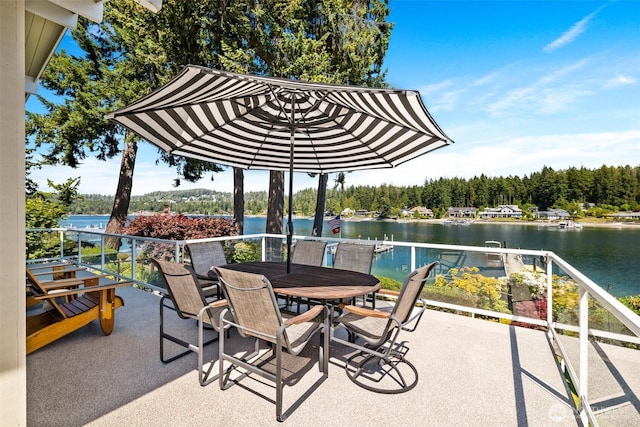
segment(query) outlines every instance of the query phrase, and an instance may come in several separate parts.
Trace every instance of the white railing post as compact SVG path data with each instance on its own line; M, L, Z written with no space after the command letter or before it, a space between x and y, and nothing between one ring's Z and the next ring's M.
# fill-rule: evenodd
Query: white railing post
M411 255L411 267L410 271L415 271L416 269L416 249L414 245L412 245L410 249Z
M101 241L101 270L104 271L105 267L105 238L104 234L100 237Z
M60 249L60 258L63 259L64 257L64 234L65 230L59 230Z
M176 241L175 243L174 254L174 258L176 263L179 263L180 261L180 246L179 241Z
M76 233L77 239L78 257L77 263L78 262L79 264L82 260L82 246L81 233L79 232Z
M553 262L551 257L547 256L547 265L546 269L547 281L547 317L548 335L551 339L553 337L553 333L550 331L553 327L553 266Z
M588 305L589 301L589 293L583 286L579 286L579 345L580 349L579 360L579 383L577 389L580 402L580 415L583 425L588 425L587 409L588 405L588 384L589 366L588 362L589 344L589 323L588 319L589 309Z
M263 262L266 261L266 249L267 251L266 242L266 237L262 237L261 246L261 259Z
M132 280L136 280L137 276L136 271L136 264L137 266L136 259L136 251L137 253L136 246L136 239L132 237L131 242L131 256L132 264L131 273L132 277L131 278Z

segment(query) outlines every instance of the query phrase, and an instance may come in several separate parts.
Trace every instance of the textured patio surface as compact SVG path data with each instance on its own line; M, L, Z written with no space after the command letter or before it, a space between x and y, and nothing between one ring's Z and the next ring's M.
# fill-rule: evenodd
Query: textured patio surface
M543 332L428 310L417 331L403 335L410 349L408 357L418 368L420 381L412 391L397 395L386 395L369 392L350 382L344 372L345 348L332 344L328 378L323 382L317 367L317 347L312 345L301 359L286 360L296 384L284 388L284 408L303 397L303 401L283 424L295 426L389 426L579 426L563 375L555 361L554 351ZM111 336L105 338L96 322L27 357L28 426L176 426L191 425L258 426L283 425L275 421L274 389L249 378L225 391L220 390L217 382L201 388L197 379L195 353L169 364L160 363L158 337L158 296L131 288L118 290L126 305L117 311L115 329ZM596 343L590 350L590 396L602 413L597 418L602 426L640 426L640 352ZM195 329L195 322L176 319L170 325L188 335ZM238 352L253 345L232 332L233 343ZM577 348L575 339L565 339L564 345L572 349ZM208 349L213 358L218 350L217 343Z

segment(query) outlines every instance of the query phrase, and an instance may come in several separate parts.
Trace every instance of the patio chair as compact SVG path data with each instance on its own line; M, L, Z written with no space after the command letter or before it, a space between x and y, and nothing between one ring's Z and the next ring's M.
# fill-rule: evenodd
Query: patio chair
M64 262L53 262L55 263L31 264L27 267L29 273L39 279L42 276L48 276L52 279L41 283L47 283L47 289L51 289L56 288L54 280L57 280L60 284L59 288L75 287L74 285L68 286L59 279L75 279L77 273L86 271L87 267L79 267L73 264ZM26 308L42 303L42 301L35 298L38 294L37 289L34 293L33 287L30 283L30 279L27 278ZM74 296L65 296L65 301Z
M400 331L415 331L426 307L426 302L422 299L420 306L416 306L427 278L438 262L434 262L418 269L408 275L399 293L385 290L380 292L389 295L396 295L397 299L391 311L372 310L364 307L341 305L341 308L347 312L336 319L336 328L332 333L331 340L359 351L348 358L345 364L345 370L350 380L369 391L391 394L410 391L418 383L418 371L405 357L408 349L404 342L398 342ZM347 340L336 337L335 332L344 327L349 335ZM406 380L401 368L413 377ZM365 342L362 345L357 342L358 337Z
M261 275L215 267L215 269L232 313L235 320L221 319L223 325L236 327L242 337L252 337L256 339L255 347L256 353L248 357L240 358L235 354L227 353L224 335L220 339L220 372L219 377L220 387L223 391L244 377L254 373L275 383L276 391L276 420L283 421L293 409L301 403L301 398L283 414L283 387L285 383L283 376L283 350L294 356L299 355L317 332L323 332L319 350L319 367L323 374L320 382L328 377L329 328L326 307L317 305L300 315L284 318L280 311L270 281ZM253 357L258 353L260 340L270 343L271 355L266 361L263 357ZM238 378L230 378L232 372L237 366L247 372ZM275 359L275 374L265 369L265 364ZM225 371L225 361L232 363Z
M160 273L168 293L160 298L160 358L163 363L169 363L193 352L198 354L198 371L200 385L204 386L217 379L217 374L211 376L215 360L211 360L208 369L204 370L204 348L217 340L220 334L219 319L220 314L226 307L226 300L217 300L213 302L207 302L203 290L200 286L193 270L182 264L164 260L152 259L151 261L156 267ZM166 331L165 326L165 309L174 310L181 319L197 319L197 343L191 343ZM188 349L169 357L165 357L165 339ZM205 324L216 332L216 336L206 341L204 339Z
M204 293L207 298L215 296L220 299L221 293L217 281L211 278L208 273L213 266L222 266L227 264L222 243L218 241L206 241L204 242L198 242L190 243L185 245L188 252L192 267L200 284L203 288Z
M373 258L376 245L342 242L337 245L333 266L335 268L354 271L370 275L372 266ZM372 308L375 308L375 293L369 297L372 302ZM363 296L363 305L366 305L367 296ZM354 297L352 304L357 303Z
M370 274L374 255L375 245L354 243L340 242L337 246L334 260L333 267L336 268L360 272L366 274Z
M314 240L299 240L294 244L291 260L292 264L297 264L317 266L322 266L325 256L327 243L322 241ZM286 297L285 307L288 311L291 309L292 302L290 297ZM295 298L297 307L297 312L300 313L301 302L301 298Z
M115 310L125 304L122 298L115 295L115 289L124 286L129 286L132 282L116 282L109 280L105 277L89 273L83 277L49 280L41 280L40 276L27 268L26 273L27 311L26 328L26 351L27 355L98 319L105 337L113 333ZM43 302L41 311L35 312L35 304Z
M295 264L311 265L316 266L322 266L325 254L327 243L322 241L312 240L298 240L294 245L291 262Z

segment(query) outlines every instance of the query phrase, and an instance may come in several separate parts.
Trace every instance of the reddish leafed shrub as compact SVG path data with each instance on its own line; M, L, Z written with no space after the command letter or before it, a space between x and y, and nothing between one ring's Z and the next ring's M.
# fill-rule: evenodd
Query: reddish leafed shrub
M125 234L136 236L173 240L183 240L237 235L237 229L232 221L220 218L202 217L191 218L183 215L154 215L152 216L137 216L131 220L125 230Z
M547 316L547 301L545 297L533 300L526 301L514 302L514 314L521 316L537 319L546 320ZM512 325L536 329L546 329L540 326L518 321L513 321Z
M238 235L237 228L230 220L220 218L202 217L191 218L181 215L156 215L152 216L135 216L124 229L124 234L145 237L170 240L184 240L206 238ZM166 259L173 257L173 245L147 243L144 247L144 252L147 256Z

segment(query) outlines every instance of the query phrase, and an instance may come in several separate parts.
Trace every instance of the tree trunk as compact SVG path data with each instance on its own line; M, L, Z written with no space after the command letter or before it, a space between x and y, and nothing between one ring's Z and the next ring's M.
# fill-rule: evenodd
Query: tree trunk
M137 152L137 142L131 141L125 135L125 148L123 152L117 190L115 196L110 219L106 228L106 233L121 234L127 219L128 211L131 198L132 185L134 169ZM105 237L105 244L106 248L118 250L120 246L120 238L114 237Z
M239 235L243 235L244 223L244 178L243 169L235 167L233 168L234 174L234 221L238 231Z
M312 236L318 237L322 237L324 215L324 211L326 200L326 192L328 180L328 174L324 173L321 173L318 178L318 183L317 198L315 212L314 224L312 232Z
M266 233L277 234L283 234L284 192L284 172L280 171L270 171L270 175L267 214ZM282 246L282 241L278 238L267 238L267 248L266 261L283 261Z

